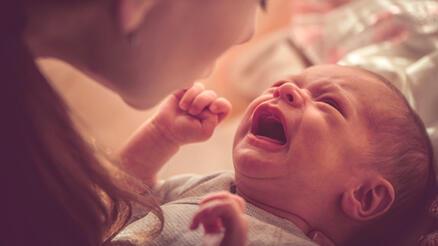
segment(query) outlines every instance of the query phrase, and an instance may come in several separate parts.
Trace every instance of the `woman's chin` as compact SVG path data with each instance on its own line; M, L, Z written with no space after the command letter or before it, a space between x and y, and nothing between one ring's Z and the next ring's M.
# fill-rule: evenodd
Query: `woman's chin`
M200 80L209 78L212 74L214 70L215 66L215 64L213 64L209 66L205 69L204 70L200 75L198 79L200 79Z
M126 104L135 109L140 110L146 110L151 108L155 106L159 101L158 99L156 100L138 100L127 98L123 98L122 96L122 99Z

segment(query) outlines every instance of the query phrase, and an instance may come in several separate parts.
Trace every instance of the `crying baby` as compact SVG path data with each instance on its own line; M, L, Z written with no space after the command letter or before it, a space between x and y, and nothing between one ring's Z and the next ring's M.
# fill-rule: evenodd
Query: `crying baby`
M435 184L433 172L431 145L423 124L398 90L382 77L362 69L335 65L324 65L307 68L302 73L276 83L250 103L236 132L233 147L234 172L221 172L206 176L180 175L161 182L156 180L156 174L165 162L184 144L208 139L216 126L230 110L230 104L224 99L198 85L171 95L163 102L158 113L138 133L127 146L123 153L125 167L151 187L154 194L158 197L164 218L163 228L155 239L141 240L160 221L150 214L129 225L114 241L136 245L198 245L209 235L220 235L219 245L316 245L312 232L321 233L336 245L397 245L397 232L407 229L410 221L418 209L425 204L428 192ZM201 224L204 230L196 229Z

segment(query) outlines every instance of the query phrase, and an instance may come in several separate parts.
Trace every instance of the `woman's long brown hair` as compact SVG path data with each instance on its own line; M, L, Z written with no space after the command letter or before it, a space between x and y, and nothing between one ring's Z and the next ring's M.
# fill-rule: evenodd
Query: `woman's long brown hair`
M26 24L23 5L24 0L9 0L0 7L0 107L1 111L0 136L0 174L0 214L0 245L60 245L67 246L100 245L109 239L125 225L131 214L131 202L139 202L162 220L161 210L151 196L141 196L133 192L128 192L129 185L137 186L137 190L142 185L114 167L105 167L99 154L80 136L71 119L71 111L39 71L30 52L22 39L22 33ZM148 187L142 187L146 192Z

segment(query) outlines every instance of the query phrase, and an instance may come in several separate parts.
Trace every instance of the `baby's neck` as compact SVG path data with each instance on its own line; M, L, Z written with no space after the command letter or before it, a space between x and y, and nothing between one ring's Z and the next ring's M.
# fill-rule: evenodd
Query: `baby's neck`
M312 228L308 222L305 219L298 215L292 212L283 209L272 206L264 202L253 199L237 188L236 192L240 196L246 201L272 214L290 221L298 227L303 233L307 235L311 230Z

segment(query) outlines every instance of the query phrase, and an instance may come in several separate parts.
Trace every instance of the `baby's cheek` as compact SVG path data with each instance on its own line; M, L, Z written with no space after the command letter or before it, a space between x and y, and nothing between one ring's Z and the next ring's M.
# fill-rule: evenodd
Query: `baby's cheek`
M233 143L233 147L234 147L239 143L240 143L245 136L250 132L251 126L250 121L249 121L247 116L244 116L241 121L235 133Z
M328 134L331 130L330 123L325 114L316 109L312 109L305 111L300 125L302 129L306 134L313 135L324 135Z
M318 114L312 115L306 115L309 117L305 117L299 126L299 130L298 128L296 138L298 138L293 141L297 144L300 145L305 149L302 149L312 156L316 153L318 153L318 156L324 156L326 152L331 152L334 150L332 148L336 146L340 136L338 135L339 133L338 129L335 129L328 124L327 121L323 120Z
M239 131L247 132L251 129L252 121L252 116L254 112L254 111L258 104L254 103L253 105L253 103L249 105L245 111L241 120L239 128Z
M345 150L347 156L347 154L356 155L352 157L356 157L362 155L358 153L367 153L370 148L370 140L372 137L372 133L369 131L364 130L362 127L356 125L351 127L355 128L352 130L347 130L343 132L345 141L344 146L344 152Z

